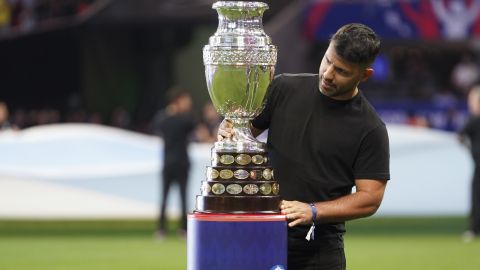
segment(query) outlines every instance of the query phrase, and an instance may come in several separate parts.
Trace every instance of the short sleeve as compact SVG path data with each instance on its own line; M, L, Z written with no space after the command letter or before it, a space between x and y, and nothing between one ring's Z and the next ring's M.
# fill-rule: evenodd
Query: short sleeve
M270 84L268 88L265 107L259 115L252 121L252 125L256 128L261 130L265 130L269 128L271 119L276 102L276 98L278 94L281 77L281 75L277 75Z
M386 180L390 180L390 167L389 165L390 161L389 140L387 130L383 123L371 131L365 136L361 143L354 166L354 175L355 179L365 179Z

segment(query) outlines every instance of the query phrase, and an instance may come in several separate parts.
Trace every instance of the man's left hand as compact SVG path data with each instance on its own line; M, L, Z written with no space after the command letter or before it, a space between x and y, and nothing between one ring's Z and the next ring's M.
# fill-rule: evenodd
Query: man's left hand
M297 201L289 201L283 200L280 205L281 213L286 215L288 222L289 220L288 226L293 227L297 225L310 225L312 222L312 212L311 207L309 204Z

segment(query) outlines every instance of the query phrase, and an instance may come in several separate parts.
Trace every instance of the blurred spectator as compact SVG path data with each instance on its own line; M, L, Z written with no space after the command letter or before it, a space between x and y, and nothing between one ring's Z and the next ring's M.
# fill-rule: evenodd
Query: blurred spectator
M130 114L125 108L121 107L116 107L118 108L115 108L112 114L111 121L111 125L117 127L125 129L129 129L131 125L131 119Z
M208 103L204 105L202 112L202 118L196 130L195 135L197 141L202 142L211 143L217 141L217 133L218 127L222 119L216 111L212 103Z
M88 123L97 124L103 124L103 121L101 115L98 113L93 113L89 115L88 119Z
M28 126L27 113L22 109L16 109L13 114L13 118L12 121L18 128L22 129Z
M446 116L445 119L445 123L443 127L443 130L454 132L458 131L461 126L462 120L462 118L458 111L455 107L452 106L447 108Z
M13 29L18 29L21 24L21 12L22 14L24 8L23 3L21 0L11 0L10 6L11 8L11 14L10 27Z
M34 117L34 121L35 125L43 125L55 123L58 123L60 119L59 117L59 113L57 110L51 109L42 109L33 114L32 117Z
M159 239L164 237L166 233L166 204L171 185L177 183L179 186L181 198L181 225L179 232L182 236L186 236L187 220L186 192L190 165L187 149L190 133L195 129L195 122L191 113L192 103L191 97L185 90L178 88L174 88L168 92L169 103L165 109L160 111L155 115L154 122L154 128L157 134L163 137L164 144L163 171L162 170L163 185L160 209L160 214L157 225L157 229L154 236Z
M32 29L36 23L34 17L34 12L35 0L11 0L11 6L12 10L11 21L10 25L12 30L17 31L27 31Z
M459 131L459 139L461 143L469 147L474 163L474 169L471 190L471 205L468 230L463 235L465 241L471 241L480 234L480 85L475 85L471 90L468 96L468 103L471 116L463 128Z
M90 5L93 1L94 0L79 0L78 2L77 0L76 13L80 15L86 12L88 9Z
M453 85L459 93L465 96L474 83L480 79L480 68L474 60L472 56L466 54L462 56L461 61L456 64L452 70L451 79Z
M9 114L7 104L4 102L0 101L0 131L11 129L16 129L16 127L10 123L9 118Z
M87 118L87 113L82 109L79 108L69 113L68 114L66 118L66 122L74 122L72 123L86 122L88 117Z
M0 34L5 33L8 29L10 23L11 17L10 19L11 13L11 12L9 4L8 5L7 0L0 0Z
M438 106L445 107L455 107L458 101L457 97L448 89L444 87L439 87L432 98L433 103Z
M408 95L416 99L428 99L432 97L436 89L435 80L434 76L432 72L429 68L426 61L420 56L415 58L411 57L407 63L408 67L406 71L406 79L408 83Z
M71 20L74 16L81 15L87 12L90 7L96 0L0 0L0 35L5 34L11 31L16 32L25 32L33 30L37 27L48 26L60 26L63 24L67 23L66 20Z
M412 126L424 127L428 127L430 126L427 118L423 115L417 114L417 113L413 111L408 111L407 114L406 124Z

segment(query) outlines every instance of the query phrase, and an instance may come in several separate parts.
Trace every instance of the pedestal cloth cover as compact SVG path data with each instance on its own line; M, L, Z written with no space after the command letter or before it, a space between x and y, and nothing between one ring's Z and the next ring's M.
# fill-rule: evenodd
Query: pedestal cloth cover
M188 216L187 259L188 270L274 270L286 269L287 259L287 224L285 215L279 215L223 214L203 214L195 213Z

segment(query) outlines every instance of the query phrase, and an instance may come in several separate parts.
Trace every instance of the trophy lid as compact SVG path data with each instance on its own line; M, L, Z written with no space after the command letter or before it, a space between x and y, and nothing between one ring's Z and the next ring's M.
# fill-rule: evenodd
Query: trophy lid
M237 1L236 1L218 1L212 5L212 8L215 9L223 8L244 10L249 9L258 9L260 8L264 10L268 9L268 5L266 3L260 2Z
M219 19L219 24L216 33L210 37L209 42L210 46L245 47L250 46L260 47L272 44L271 39L264 31L262 23L262 18L264 11L268 9L268 5L266 3L258 2L234 1L220 1L213 4L212 8L217 10Z

